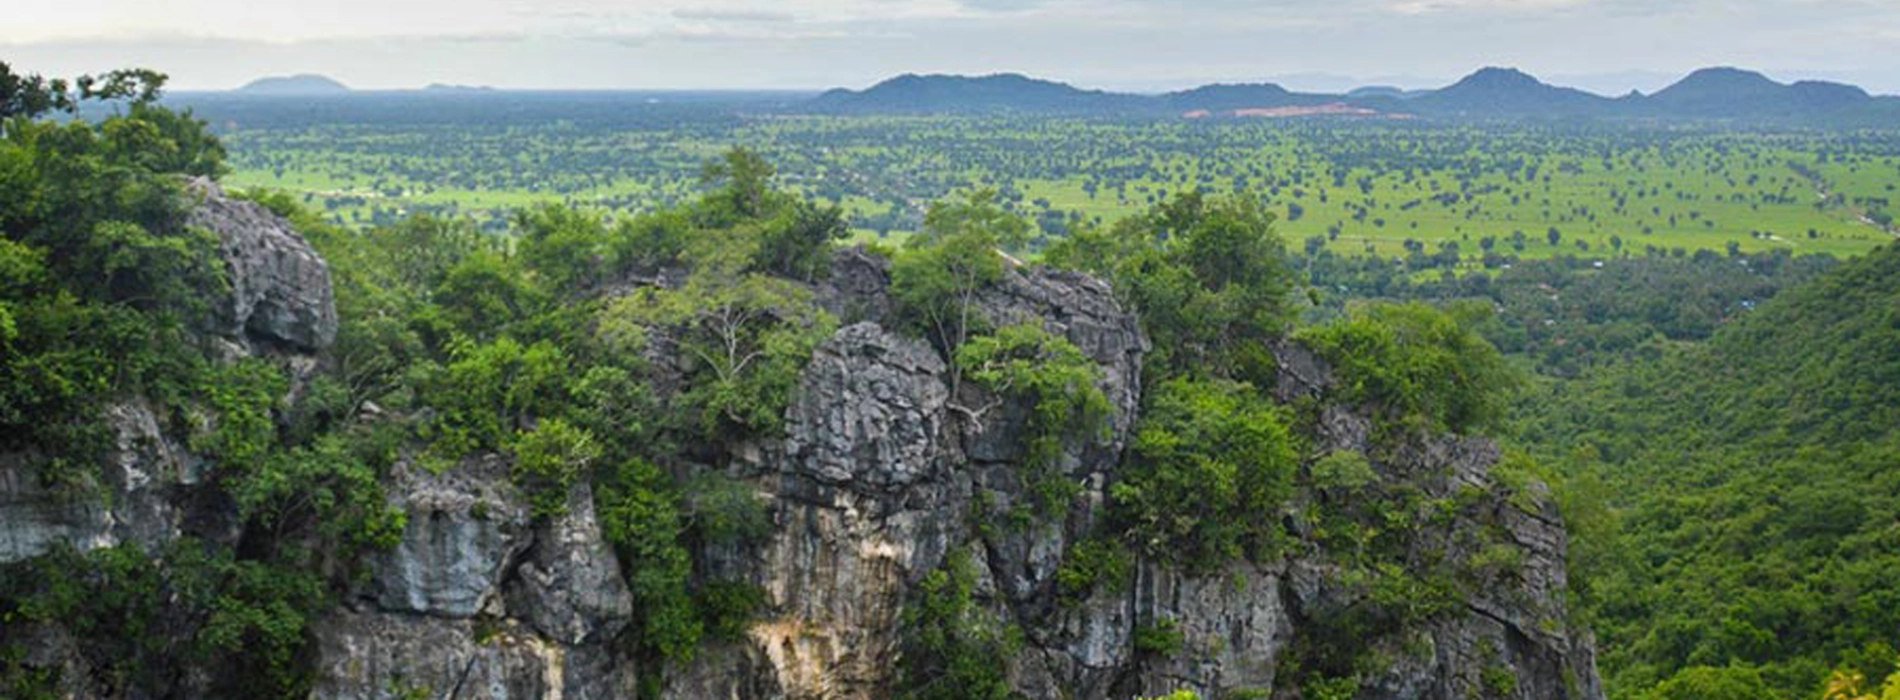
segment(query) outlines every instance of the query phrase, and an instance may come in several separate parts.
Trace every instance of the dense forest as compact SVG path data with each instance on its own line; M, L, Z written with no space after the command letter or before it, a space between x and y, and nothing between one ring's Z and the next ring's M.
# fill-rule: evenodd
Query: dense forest
M63 83L0 67L0 448L9 490L77 502L111 496L125 432L110 418L134 406L192 454L194 513L175 540L57 547L0 568L0 697L67 698L75 681L42 655L67 648L107 697L309 697L318 683L316 621L348 600L411 524L388 490L410 474L450 474L495 457L541 527L585 509L598 521L634 610L611 644L644 667L677 669L751 633L771 596L706 554L757 549L783 521L728 466L786 435L810 362L873 312L826 302L838 255L862 256L888 272L888 324L942 366L948 419L980 427L1004 418L1017 502L972 505L984 527L1025 530L1075 519L1086 493L1067 470L1121 429L1129 436L1097 520L1053 555L1060 605L1081 607L1149 565L1201 575L1283 564L1318 552L1355 598L1301 620L1271 698L1379 697L1381 672L1432 639L1410 633L1464 615L1469 600L1528 567L1499 518L1542 517L1537 494L1551 492L1569 529L1568 619L1541 619L1546 631L1593 630L1608 696L1627 700L1900 698L1900 470L1900 249L1888 243L1854 259L1658 246L1641 254L1469 260L1410 240L1393 255L1282 243L1288 204L1263 190L1303 187L1266 171L1217 187L1155 191L1118 219L1069 218L1054 232L996 189L976 188L923 205L910 236L845 251L853 213L805 186L787 187L765 156L736 146L704 159L676 202L634 213L550 201L514 207L502 224L426 213L347 227L297 193L258 188L237 195L286 220L327 263L336 323L319 338L230 328L233 311L216 301L242 281L220 257L220 238L191 218L229 169L226 149L203 120L156 103L163 75L133 70ZM984 600L988 564L952 551L907 595L893 696L920 699L1025 697L1005 670L1030 641ZM1031 274L1103 284L1148 344L1125 398L1083 344L1043 323L984 312L987 296ZM1508 449L1489 484L1440 493L1388 471L1439 436L1497 436ZM1133 649L1149 665L1193 651L1172 617L1135 627ZM1339 379L1329 390L1290 401L1288 346L1305 347ZM1517 697L1534 687L1489 648L1474 695ZM1367 414L1363 449L1324 449L1332 401ZM1783 169L1779 147L1741 140L1737 156ZM1453 130L1416 151L1446 154L1477 135ZM83 101L110 104L110 117L70 120ZM1391 164L1371 160L1330 175L1341 182ZM662 698L667 675L647 673L637 692ZM1694 146L1691 162L1735 143L1724 136ZM429 687L402 686L385 697L431 697ZM1459 518L1485 523L1466 542ZM1587 139L1552 148L1592 151Z

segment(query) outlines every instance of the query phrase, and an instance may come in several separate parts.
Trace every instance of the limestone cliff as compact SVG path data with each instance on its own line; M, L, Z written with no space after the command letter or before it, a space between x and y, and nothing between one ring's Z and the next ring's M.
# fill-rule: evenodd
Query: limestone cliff
M888 267L878 256L847 249L816 289L820 303L847 321L812 357L788 411L785 437L733 447L726 463L689 468L724 471L766 501L774 527L765 542L695 551L696 571L758 585L768 601L741 641L707 646L689 664L641 666L618 640L638 616L585 482L571 489L564 516L536 519L501 455L476 456L439 472L404 464L386 487L408 518L399 543L367 562L367 574L314 627L315 698L622 698L653 690L676 699L883 698L892 695L906 607L921 579L961 552L975 565L981 603L1025 636L1007 674L1023 695L1037 700L1136 698L1188 687L1206 698L1303 696L1283 679L1295 657L1325 649L1326 623L1368 596L1333 552L1311 536L1301 512L1340 507L1342 495L1309 488L1284 512L1257 515L1286 521L1298 544L1276 561L1220 563L1201 575L1147 561L1079 598L1059 591L1056 574L1074 545L1098 530L1139 412L1147 338L1104 283L1073 273L1021 268L981 296L978 310L994 324L1036 322L1078 346L1097 366L1114 413L1100 437L1067 444L1055 468L1082 493L1063 514L1024 522L1000 522L1030 495L1020 468L1024 407L1002 403L976 420L954 407L995 403L971 382L953 388L940 350L903 332L890 316ZM1600 699L1590 640L1569 625L1564 608L1566 533L1551 503L1531 485L1501 486L1491 473L1500 453L1490 441L1437 435L1380 441L1363 411L1333 401L1327 364L1295 345L1273 348L1282 368L1275 396L1310 417L1312 453L1361 452L1382 480L1450 506L1391 563L1401 566L1472 558L1480 546L1511 565L1477 569L1458 607L1364 641L1382 662L1359 681L1354 697L1435 700L1483 697ZM27 455L0 456L0 563L33 557L62 541L86 549L127 541L154 546L188 533L228 541L235 516L228 502L196 496L198 460L131 397L108 416L122 438L107 471L108 497L76 500L36 490ZM213 331L235 355L270 355L314 373L338 329L325 263L281 219L202 184L196 223L219 234L231 279ZM1138 631L1165 622L1179 633L1179 647L1166 655L1139 647ZM145 697L75 682L74 697ZM52 644L30 661L75 669Z

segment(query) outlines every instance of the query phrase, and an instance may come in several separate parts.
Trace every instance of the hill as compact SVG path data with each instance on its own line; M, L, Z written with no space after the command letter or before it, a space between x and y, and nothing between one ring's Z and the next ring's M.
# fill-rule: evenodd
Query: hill
M1743 118L1827 116L1870 105L1875 99L1860 87L1821 81L1806 81L1789 84L1778 83L1757 72L1724 67L1699 70L1639 103L1648 113L1677 117L1724 118Z
M1410 103L1422 112L1473 117L1551 117L1600 116L1609 114L1615 102L1607 98L1575 89L1552 86L1524 72L1508 68L1486 67L1464 78L1452 85L1413 99Z
M1157 117L1176 117L1192 113L1268 116L1416 116L1455 121L1510 119L1598 119L1700 121L1713 120L1822 126L1853 126L1888 123L1900 118L1900 98L1875 98L1856 86L1818 81L1779 84L1758 73L1732 68L1702 69L1650 97L1638 93L1612 98L1573 88L1553 85L1514 68L1486 67L1442 89L1409 91L1386 87L1365 87L1343 94L1293 92L1272 83L1214 84L1158 95L1106 92L1011 73L976 77L904 74L862 90L834 89L801 107L838 114L945 114L1006 113Z
M351 89L338 81L324 76L312 74L299 74L301 75L266 77L253 81L239 88L235 92L252 95L294 96L338 95L351 93Z
M1345 96L1291 92L1275 84L1216 84L1160 95L1143 95L1080 89L1065 83L1036 79L1012 73L977 77L906 74L860 91L838 89L824 93L808 105L826 113L899 113L926 114L1007 113L1136 116L1176 116L1190 112L1231 113L1242 110L1317 107L1359 101Z
M1148 101L1138 96L1080 89L1064 83L1031 78L1018 74L998 74L978 77L906 74L882 82L862 91L838 89L823 93L810 104L822 111L837 112L932 113L1009 112L1056 113L1091 113L1143 111Z
M1212 84L1188 90L1164 94L1158 98L1172 111L1204 110L1214 112L1285 107L1316 106L1342 101L1338 95L1293 93L1276 84L1264 83L1260 84Z
M1706 344L1658 344L1644 361L1604 370L1583 383L1558 383L1526 402L1522 435L1527 443L1563 464L1568 515L1579 527L1573 579L1606 651L1602 660L1613 697L1706 697L1688 689L1716 682L1745 690L1739 697L1811 698L1833 668L1852 668L1877 679L1891 669L1900 617L1892 575L1900 566L1900 429L1900 247L1889 246L1788 291L1722 327Z

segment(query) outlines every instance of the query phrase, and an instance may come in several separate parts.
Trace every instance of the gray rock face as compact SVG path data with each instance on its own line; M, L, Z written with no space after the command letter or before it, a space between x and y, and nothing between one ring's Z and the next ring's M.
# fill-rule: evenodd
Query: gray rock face
M153 550L177 537L186 517L179 492L199 482L198 461L161 431L158 420L148 403L134 400L108 406L104 419L117 438L101 466L99 492L54 490L41 485L37 460L29 455L0 455L0 564L37 556L64 542L82 551L129 542Z
M315 629L319 665L314 697L341 700L387 700L418 692L428 698L481 698L489 700L541 700L549 696L546 689L562 687L565 676L565 654L557 647L540 642L537 638L504 630L479 629L475 621L388 614L357 614L345 612L317 622Z
M511 621L454 620L423 616L342 611L314 623L319 668L311 697L341 700L390 700L413 697L489 700L609 700L637 697L637 685L632 666L599 646L570 647L552 643Z
M963 538L961 515L968 501L968 481L943 470L948 458L945 431L947 394L942 360L926 344L889 333L872 323L844 327L818 350L788 413L788 438L766 461L777 466L754 479L756 490L771 495L777 523L773 536L752 559L736 563L741 576L760 585L769 597L770 613L750 630L747 649L706 659L678 674L701 688L712 679L747 679L741 684L708 688L773 688L771 697L877 698L887 696L898 640L897 627L906 587L941 561L948 543Z
M440 475L412 467L400 471L396 499L409 515L402 539L394 549L381 553L373 567L372 588L379 609L452 618L470 618L501 599L503 574L530 544L528 511L509 481L506 461L490 456L469 461Z
M203 178L192 181L189 189L201 198L186 222L215 233L220 238L220 250L229 271L230 293L217 304L221 335L247 343L281 344L302 352L324 349L334 342L338 325L328 265L287 222L257 203L229 199L216 184Z
M604 539L596 518L591 489L577 483L570 493L566 515L536 523L530 552L507 583L506 596L510 612L524 619L546 638L570 646L609 641L625 627L633 615L633 601L621 571L618 557Z
M921 341L898 337L867 321L844 328L817 350L803 377L801 390L788 412L788 439L784 453L794 469L826 485L851 485L881 492L903 488L924 478L943 458L938 440L943 431L948 395L940 378L946 367L937 353Z
M356 609L338 611L316 625L319 663L315 698L392 698L404 691L424 691L427 697L588 700L633 697L637 689L634 663L617 652L613 641L634 616L633 603L616 555L601 534L590 488L578 483L570 493L565 515L532 521L525 501L508 480L509 463L497 455L471 459L439 475L411 468L399 469L395 499L409 516L400 545L380 556Z

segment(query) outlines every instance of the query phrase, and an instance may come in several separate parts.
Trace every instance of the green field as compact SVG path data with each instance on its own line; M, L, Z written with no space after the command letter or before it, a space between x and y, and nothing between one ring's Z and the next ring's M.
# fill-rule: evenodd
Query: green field
M1488 251L1530 259L1565 254L1605 257L1679 248L1858 255L1894 237L1883 216L1900 178L1900 142L1885 134L1767 133L1627 127L1612 128L1391 126L1337 122L1236 121L1200 123L1011 117L705 117L620 126L513 122L458 127L397 123L238 128L225 134L235 168L229 184L291 190L347 226L386 223L418 210L467 217L499 231L514 207L553 199L625 214L673 205L696 193L698 164L730 144L759 149L777 164L785 187L844 206L863 240L915 229L929 202L968 188L995 188L1009 207L1055 237L1079 223L1111 223L1181 190L1253 192L1280 215L1280 233L1294 244L1316 237L1337 253L1394 256L1455 243L1468 259Z

